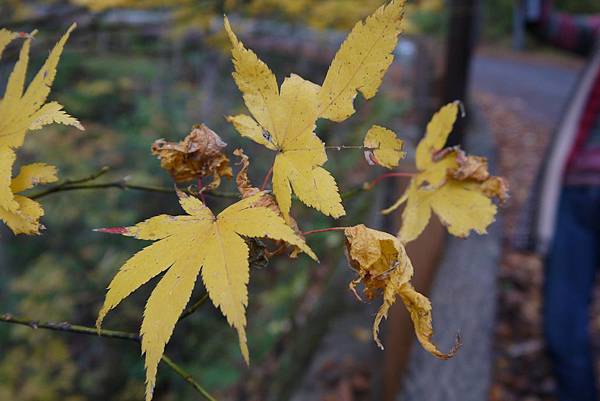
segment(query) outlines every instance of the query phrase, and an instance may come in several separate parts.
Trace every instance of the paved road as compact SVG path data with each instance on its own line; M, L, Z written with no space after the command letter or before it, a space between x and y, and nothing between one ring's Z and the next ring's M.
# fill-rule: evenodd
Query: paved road
M474 60L472 72L472 90L487 92L499 96L513 99L523 104L523 111L529 117L541 122L556 123L559 116L569 95L577 80L579 70L554 63L543 63L537 60L530 61L523 57L509 57L503 58L484 55L477 55Z

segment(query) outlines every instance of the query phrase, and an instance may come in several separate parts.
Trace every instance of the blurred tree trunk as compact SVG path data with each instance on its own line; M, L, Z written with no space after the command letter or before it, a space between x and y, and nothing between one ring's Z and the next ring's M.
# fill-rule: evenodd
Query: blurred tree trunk
M443 85L443 104L457 100L468 103L468 85L472 51L475 43L476 33L475 26L478 0L449 0L449 23L447 37L445 63L445 73ZM453 133L449 138L448 144L451 146L461 144L466 119L458 119Z

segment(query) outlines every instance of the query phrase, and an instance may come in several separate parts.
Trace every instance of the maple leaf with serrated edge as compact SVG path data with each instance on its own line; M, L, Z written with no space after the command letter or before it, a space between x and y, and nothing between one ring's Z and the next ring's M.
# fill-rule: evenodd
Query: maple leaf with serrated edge
M56 73L56 67L65 44L75 25L72 25L55 46L45 62L26 89L25 84L31 41L34 33L28 35L14 33L4 29L0 30L0 56L8 43L18 37L26 37L25 41L21 48L19 57L9 77L4 94L0 103L0 220L4 221L15 234L38 234L42 227L38 221L44 213L40 204L24 196L16 194L39 184L53 182L57 180L55 167L40 163L23 166L16 178L12 177L13 166L16 160L14 149L22 146L27 130L38 130L45 125L56 122L84 129L78 121L63 111L63 106L56 102L45 103Z
M13 178L11 176L12 169L15 159L15 152L9 148L0 148L0 204L9 206L10 208L0 207L0 219L7 224L14 234L26 234L31 235L40 233L40 229L44 227L39 222L40 218L44 215L44 210L38 202L18 194L37 185L54 182L57 180L56 167L42 163L35 163L22 166L17 176Z
M345 228L347 256L349 263L359 276L349 284L350 290L360 299L356 289L356 285L363 284L365 297L370 301L382 292L383 298L383 303L377 312L373 326L373 337L377 345L383 350L383 346L378 337L381 321L387 317L390 308L398 296L402 300L412 319L416 335L423 348L440 359L447 359L453 356L461 345L459 339L453 348L447 353L443 353L432 343L431 339L433 332L432 326L431 303L426 297L415 290L410 283L414 270L410 260L401 241L391 234L371 229L361 224L356 226Z
M466 158L465 154L457 148L443 148L456 120L460 106L459 102L452 102L442 107L432 118L427 126L425 135L418 145L416 151L416 165L418 172L412 179L407 189L394 205L384 210L384 214L390 213L406 201L406 206L402 215L402 223L398 236L404 243L409 242L417 238L428 224L432 211L436 213L451 234L460 237L466 237L472 229L481 235L485 233L488 226L494 221L497 209L491 199L500 192L497 185L486 185L486 182L475 178L483 177L488 181L499 177L490 177L485 162L485 172L481 172L484 165L481 158ZM501 180L502 184L506 186L505 180Z
M98 315L97 327L100 327L106 314L134 291L154 277L166 271L147 301L140 333L142 337L142 351L145 355L146 371L146 401L152 398L158 363L178 319L190 298L197 277L200 273L205 286L212 301L222 312L238 333L241 352L245 360L249 363L249 354L245 330L246 322L245 310L248 302L247 285L249 281L248 247L242 237L265 237L276 240L282 240L301 249L316 261L316 256L306 244L284 221L271 210L257 205L265 193L261 192L233 204L216 216L197 198L178 192L180 204L189 215L174 216L158 215L131 227L99 230L156 242L136 254L123 265L110 283L104 304Z
M245 48L233 32L225 16L225 28L232 44L232 55L235 67L234 78L246 105L252 116L244 115L229 116L228 121L232 123L239 133L270 149L278 152L273 167L273 192L284 216L288 222L292 191L305 204L337 219L345 214L335 180L329 172L321 167L327 160L324 144L313 132L319 117L341 122L354 112L353 101L359 89L367 99L374 96L385 72L393 60L392 50L396 47L404 1L393 1L386 6L382 6L371 16L356 25L334 58L323 83L322 87L293 74L285 79L280 88L274 75L266 64L260 60L254 52Z
M4 50L9 43L13 40L19 36L19 34L8 30L3 28L1 29L0 30L0 57L1 57Z
M319 116L338 122L346 119L355 112L353 105L354 99L359 90L366 99L374 97L378 90L384 75L394 58L393 52L397 45L398 37L402 30L402 21L404 14L405 0L395 0L386 5L383 5L363 21L359 21L353 28L336 54L329 68L319 93Z
M29 35L21 49L18 61L9 77L4 95L0 104L0 147L18 148L22 145L27 131L39 129L48 124L57 123L74 126L83 131L83 126L74 118L64 112L63 106L56 102L46 102L56 74L56 69L65 44L76 25L74 23L55 45L45 62L26 88L25 83L32 35ZM0 38L0 46L3 42Z

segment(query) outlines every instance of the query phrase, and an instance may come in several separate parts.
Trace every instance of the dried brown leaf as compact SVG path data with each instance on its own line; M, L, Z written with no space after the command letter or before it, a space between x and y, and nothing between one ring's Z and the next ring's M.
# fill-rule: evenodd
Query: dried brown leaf
M176 182L184 182L205 177L212 176L212 181L206 188L211 189L217 188L220 184L221 177L232 177L232 172L228 158L222 151L227 145L218 135L204 124L193 126L192 131L180 142L170 142L160 139L154 142L151 149L153 154L157 156L161 163L161 167L169 172Z
M507 181L502 177L496 176L492 176L481 184L481 188L486 196L491 197L497 197L501 203L505 203L510 197L509 192L509 186Z
M453 178L461 181L469 179L481 182L487 180L490 176L488 169L488 163L486 157L474 156L469 156L460 148L456 147L456 160L458 164L458 168L452 168L448 170L448 174Z
M345 228L347 257L350 264L359 276L350 283L349 287L360 300L356 287L361 283L364 287L363 292L369 301L381 293L383 297L383 303L377 313L373 326L373 338L379 347L384 348L378 337L380 323L387 315L390 308L399 296L410 313L418 340L427 351L441 359L448 359L454 355L460 345L459 340L449 353L444 353L438 350L431 340L433 332L432 327L431 304L425 296L415 291L410 283L413 273L413 267L403 245L399 239L387 233L371 229L361 225Z

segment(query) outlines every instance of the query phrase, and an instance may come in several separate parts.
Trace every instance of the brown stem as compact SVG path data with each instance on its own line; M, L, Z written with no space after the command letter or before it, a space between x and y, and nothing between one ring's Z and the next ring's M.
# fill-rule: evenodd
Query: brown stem
M261 186L261 190L264 190L268 184L268 182L271 177L273 173L273 164L265 176L263 180L263 182Z
M208 293L206 293L201 297L193 304L184 310L179 318L179 322L180 321L186 318L191 315L197 310L207 301L209 297Z
M176 189L172 187L167 187L147 185L133 184L129 183L125 180L114 181L102 183L87 183L100 177L110 170L105 166L103 169L96 173L84 178L73 180L66 180L63 182L28 196L32 199L39 199L54 193L79 190L84 190L105 189L114 188L124 190L131 190L160 193L175 193ZM382 180L391 177L412 177L417 173L412 173L391 172L382 175L371 181L344 192L340 195L342 199L347 199L370 190ZM240 195L234 192L206 191L202 191L202 194L218 198L239 199ZM265 176L261 189L265 189L273 172L272 167ZM182 191L191 195L197 195L197 194L184 188Z
M381 181L384 179L394 177L407 177L411 178L417 175L415 174L417 173L399 172L389 172L391 173L387 173L383 174L371 181L366 184L369 188L371 188L375 186Z
M146 185L130 184L123 180L110 182L93 184L61 185L54 186L30 196L31 199L38 199L54 193L77 190L85 190L100 189L115 188L123 190L131 190L161 193L176 193L176 188ZM215 197L236 199L241 198L239 194L232 192L207 191L203 194ZM189 190L181 190L184 192L191 195L197 195Z
M349 227L330 227L328 228L311 230L301 233L305 236L317 233L329 232L332 231L343 231Z

